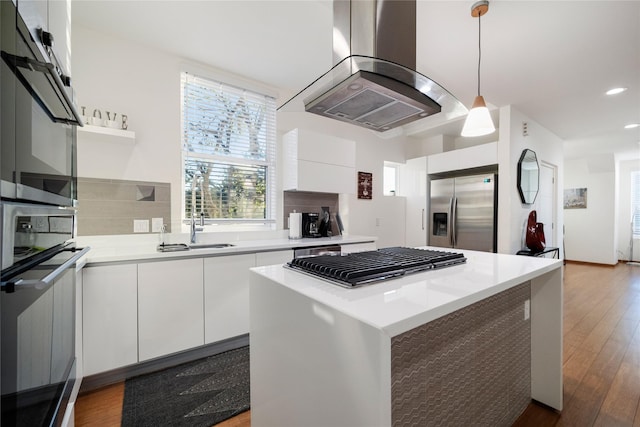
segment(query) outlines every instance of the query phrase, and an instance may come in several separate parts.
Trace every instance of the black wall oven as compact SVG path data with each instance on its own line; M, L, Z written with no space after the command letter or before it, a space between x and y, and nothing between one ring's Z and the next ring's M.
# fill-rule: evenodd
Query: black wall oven
M73 95L69 77L64 74L54 52L53 36L45 31L38 30L30 31L12 1L0 1L0 19L1 42L0 81L1 108L0 121L1 145L1 184L0 188L2 199L8 199L67 206L72 206L76 198L76 125L82 125L72 99Z
M0 281L0 366L1 399L0 404L2 426L45 426L61 425L76 378L75 320L76 306L75 278L77 262L89 249L76 249L73 239L75 226L75 209L4 202L0 205L3 219L2 244L3 262Z
M2 267L0 274L0 421L1 426L56 426L62 423L76 378L75 337L76 295L75 288L76 264L88 249L79 250L75 247L76 211L76 125L82 125L74 104L70 82L57 59L52 35L41 28L28 28L12 0L0 0L0 218L2 218L0 256Z

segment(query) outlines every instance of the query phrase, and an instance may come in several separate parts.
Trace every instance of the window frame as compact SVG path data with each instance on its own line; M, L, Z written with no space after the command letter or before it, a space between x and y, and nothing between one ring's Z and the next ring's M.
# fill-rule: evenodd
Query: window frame
M640 239L640 170L631 171L630 178L630 202L630 211L632 227L631 234L632 232L632 238L636 239Z
M196 159L216 163L245 166L260 166L266 168L265 177L265 218L204 218L204 224L221 226L230 225L242 225L260 229L272 229L276 226L277 205L277 160L276 97L270 90L248 83L241 79L235 79L224 76L213 75L197 68L184 67L179 71L180 111L180 141L181 163L181 223L190 225L191 219L187 217L187 187L186 172L188 159ZM260 96L271 98L272 102L268 113L270 118L264 119L273 123L267 123L266 159L263 160L188 151L185 139L185 115L184 82L185 74L225 87L230 87L236 90L251 92ZM196 217L198 225L202 219Z
M398 195L399 190L399 186L400 178L399 180L400 170L400 164L395 162L384 161L383 166L383 196L388 196L392 197ZM386 191L387 183L386 176L385 172L387 168L394 170L394 177L393 190L389 192Z

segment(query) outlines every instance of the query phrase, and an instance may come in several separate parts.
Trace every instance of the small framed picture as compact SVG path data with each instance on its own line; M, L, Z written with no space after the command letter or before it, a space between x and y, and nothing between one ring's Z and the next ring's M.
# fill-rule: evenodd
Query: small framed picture
M572 189L564 189L564 209L587 209L587 188L574 188Z
M364 172L358 172L358 199L372 199L372 173Z

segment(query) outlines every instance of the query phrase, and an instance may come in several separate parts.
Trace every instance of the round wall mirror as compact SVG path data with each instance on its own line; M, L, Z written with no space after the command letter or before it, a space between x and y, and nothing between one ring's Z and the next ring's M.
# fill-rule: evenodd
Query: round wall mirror
M531 204L535 201L539 188L539 168L536 153L526 148L522 153L518 162L517 177L517 187L522 203Z

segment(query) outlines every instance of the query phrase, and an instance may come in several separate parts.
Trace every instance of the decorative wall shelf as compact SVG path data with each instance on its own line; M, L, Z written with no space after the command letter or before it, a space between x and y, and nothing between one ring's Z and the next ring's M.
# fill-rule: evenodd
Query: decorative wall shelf
M127 139L132 141L130 142L135 142L135 132L133 131L118 129L109 128L105 127L89 125L85 125L82 127L77 127L78 131L82 133L89 133L98 134Z

